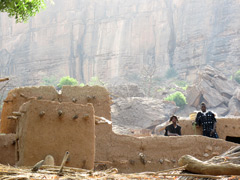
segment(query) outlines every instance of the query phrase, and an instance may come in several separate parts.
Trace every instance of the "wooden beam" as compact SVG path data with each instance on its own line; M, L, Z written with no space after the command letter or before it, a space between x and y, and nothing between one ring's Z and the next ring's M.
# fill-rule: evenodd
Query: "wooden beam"
M10 79L8 78L0 78L0 82L6 81Z

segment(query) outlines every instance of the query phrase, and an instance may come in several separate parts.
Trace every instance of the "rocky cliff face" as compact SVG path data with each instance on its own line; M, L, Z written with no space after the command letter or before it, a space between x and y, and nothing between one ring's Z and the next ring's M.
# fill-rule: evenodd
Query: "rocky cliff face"
M156 67L156 76L163 76L170 67L174 68L184 78L192 80L199 67L209 64L229 75L240 67L240 5L239 0L200 0L192 0L188 1L180 0L94 0L87 1L80 0L57 0L54 5L49 5L47 9L42 12L25 24L17 24L5 14L0 14L0 76L16 76L18 85L36 85L43 77L52 75L59 77L69 75L83 82L87 81L93 76L98 76L101 80L109 81L118 77L133 78L140 74L143 66Z

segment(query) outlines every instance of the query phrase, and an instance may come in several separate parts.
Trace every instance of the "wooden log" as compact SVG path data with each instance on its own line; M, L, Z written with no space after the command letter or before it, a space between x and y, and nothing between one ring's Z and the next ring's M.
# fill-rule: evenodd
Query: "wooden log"
M8 78L0 78L0 82L6 81L10 79Z
M185 169L188 171L199 174L212 175L240 175L240 165L238 164L234 164L230 162L214 163L205 162L197 159L196 158L189 155L185 155L181 157L178 162L179 166L184 166L186 165Z

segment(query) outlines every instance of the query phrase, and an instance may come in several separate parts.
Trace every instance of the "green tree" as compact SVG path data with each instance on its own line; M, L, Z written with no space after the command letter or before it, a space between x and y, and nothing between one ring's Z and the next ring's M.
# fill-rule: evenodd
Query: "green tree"
M234 78L240 85L240 70L239 70L235 73Z
M17 23L21 22L25 22L29 20L29 18L36 15L41 9L45 9L46 5L46 0L0 0L0 12L4 12L8 13L9 17L13 17L15 18Z
M165 98L165 100L170 101L174 101L178 107L183 107L186 103L186 98L183 93L182 93L178 91L174 93L169 95L169 96Z
M62 77L60 80L59 84L56 86L61 89L63 87L61 86L67 85L71 85L75 86L78 85L78 81L75 79L68 76L64 76L66 77Z

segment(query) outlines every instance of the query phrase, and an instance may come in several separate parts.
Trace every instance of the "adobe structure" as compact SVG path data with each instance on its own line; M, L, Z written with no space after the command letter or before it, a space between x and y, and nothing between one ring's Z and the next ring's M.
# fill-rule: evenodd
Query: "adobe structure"
M118 168L119 172L130 172L157 171L177 167L177 161L182 155L189 154L201 160L205 160L224 152L232 146L238 145L224 140L226 136L233 136L240 137L239 130L240 119L230 119L218 120L217 130L221 139L214 139L194 134L201 134L201 129L197 129L195 133L190 120L184 120L180 121L182 128L183 136L179 137L166 137L160 136L138 137L115 134L112 130L112 125L104 122L95 125L91 124L87 125L84 119L88 119L93 123L95 116L103 117L111 121L110 107L111 101L109 94L104 87L95 86L75 87L65 86L62 90L62 94L58 94L53 87L28 87L15 89L10 91L4 103L2 117L1 133L5 133L0 140L0 152L7 151L11 154L7 160L3 158L0 159L1 163L5 164L32 165L49 154L53 156L57 165L60 165L65 150L70 152L70 160L67 166L69 166L92 169L93 159L94 158L96 169L104 169L110 167L114 167ZM15 114L20 111L21 115L16 118ZM77 112L77 122L73 121ZM32 145L37 147L31 152ZM232 133L226 131L228 127ZM14 145L14 136L17 141ZM11 150L15 146L16 151ZM95 141L92 138L96 136ZM15 134L17 128L17 136ZM5 146L1 145L5 142ZM93 146L95 143L95 151ZM32 157L28 157L30 153ZM93 105L86 105L89 103ZM10 135L9 133L15 133Z
M32 99L43 100L53 101L60 102L71 102L77 104L83 104L92 103L95 111L95 115L107 118L105 119L111 120L110 105L111 101L110 100L109 94L105 88L97 86L93 87L87 86L82 87L78 86L63 86L61 95L56 91L54 87L50 86L42 86L38 87L28 87L18 88L14 89L9 92L7 97L4 101L2 113L1 118L1 123L0 132L8 134L9 133L16 133L16 120L7 118L12 115L12 112L17 112L22 104Z
M60 165L65 152L70 152L71 159L67 161L67 165L73 167L79 167L87 169L91 169L94 167L95 145L95 129L94 110L92 104L83 105L66 102L62 103L39 100L31 100L22 105L19 111L21 114L17 124L17 130L16 135L17 139L16 143L16 158L18 166L32 166L43 159L48 155L53 156L56 164Z

